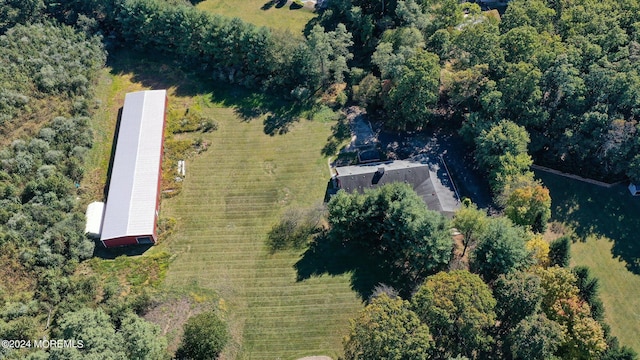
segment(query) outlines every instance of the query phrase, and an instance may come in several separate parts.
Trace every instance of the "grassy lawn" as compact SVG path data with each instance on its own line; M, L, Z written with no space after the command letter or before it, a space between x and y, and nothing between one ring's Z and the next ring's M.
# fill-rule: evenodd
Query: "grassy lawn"
M227 358L254 359L295 359L304 355L325 354L336 358L341 347L341 337L347 329L348 321L362 305L351 288L347 276L323 276L297 282L293 266L299 258L299 253L286 252L269 255L265 245L266 234L283 209L289 206L307 206L322 200L329 172L325 159L319 155L329 133L331 123L303 121L294 125L288 134L271 136L265 135L263 122L258 119L248 122L241 121L232 108L209 107L202 111L220 122L220 129L204 138L211 143L208 151L187 163L187 176L181 195L163 202L163 215L177 218L180 227L174 237L164 245L177 255L167 273L167 286L175 287L197 286L216 290L227 308L236 346L227 353Z
M245 0L241 1L227 0L207 0L198 4L197 7L205 11L230 17L238 17L247 22L260 26L266 26L275 29L287 31L294 33L301 33L306 23L315 16L312 9L304 8L294 9L288 5L280 6L278 2L267 0Z
M537 172L537 174L551 191L553 220L560 221L574 229L583 241L572 245L572 265L585 265L590 267L595 275L600 279L601 289L600 293L606 309L606 319L614 334L620 339L621 343L640 351L640 284L640 222L637 217L640 212L640 198L635 198L630 195L626 187L622 185L607 189L558 176Z
M332 120L299 121L285 124L287 116L269 118L261 112L241 110L269 107L286 114L286 104L236 88L220 87L201 81L169 64L158 64L132 52L121 52L114 55L102 77L97 96L100 107L92 121L95 145L90 154L86 167L87 176L83 184L86 202L99 198L104 185L118 109L122 106L125 92L151 88L168 88L170 110L189 107L218 122L220 129L211 133L179 134L181 138L200 137L209 144L208 151L186 160L187 175L180 195L161 201L161 218L171 217L177 219L177 227L168 239L145 253L144 257L168 252L172 255L162 292L190 294L194 302L216 299L232 329L233 341L224 354L224 359L295 359L303 356L324 354L337 358L340 353L342 336L347 332L348 320L363 306L358 296L351 288L349 274L314 276L298 282L294 265L300 258L300 252L282 252L270 255L265 246L266 234L286 208L310 206L322 200L329 175L326 159L320 153L331 131ZM97 268L118 266L118 261L95 259ZM174 311L164 309L165 317ZM211 294L202 300L199 294Z

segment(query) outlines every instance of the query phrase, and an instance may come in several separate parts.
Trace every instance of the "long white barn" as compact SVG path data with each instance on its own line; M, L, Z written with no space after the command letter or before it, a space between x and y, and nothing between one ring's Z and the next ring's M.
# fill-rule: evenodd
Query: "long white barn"
M112 247L137 244L151 244L157 242L157 224L160 196L161 170L166 109L167 103L166 90L154 90L130 93L126 95L121 117L109 186L100 240L105 247Z

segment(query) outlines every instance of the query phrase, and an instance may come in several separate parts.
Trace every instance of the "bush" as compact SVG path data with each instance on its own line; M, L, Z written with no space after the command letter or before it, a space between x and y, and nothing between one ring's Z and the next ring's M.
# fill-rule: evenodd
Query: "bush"
M214 131L218 130L219 126L217 122L212 120L206 120L201 123L200 130L205 133Z
M210 311L196 315L190 318L185 325L182 342L176 354L177 359L205 360L214 359L220 354L230 339L229 331L226 323L221 320L214 312Z
M318 206L311 209L302 210L298 209L290 209L283 214L282 218L271 230L268 235L267 244L272 254L279 250L294 249L300 249L307 245L313 234L318 232L320 223L323 217L324 211L324 206Z

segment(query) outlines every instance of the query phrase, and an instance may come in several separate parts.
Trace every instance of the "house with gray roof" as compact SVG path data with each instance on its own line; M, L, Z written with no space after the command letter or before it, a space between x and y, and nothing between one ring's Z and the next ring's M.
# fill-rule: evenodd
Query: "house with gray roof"
M339 167L335 168L336 174L332 179L329 191L330 196L341 189L350 193L357 192L362 193L367 189L371 189L391 183L402 182L410 185L423 200L429 209L437 211L447 216L451 217L460 206L460 200L452 180L442 161L420 160L396 160L384 162Z

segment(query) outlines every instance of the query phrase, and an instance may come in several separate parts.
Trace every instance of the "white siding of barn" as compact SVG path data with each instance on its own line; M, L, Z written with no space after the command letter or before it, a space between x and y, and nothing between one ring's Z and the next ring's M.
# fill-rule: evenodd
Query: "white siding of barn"
M156 204L158 193L158 179L161 163L166 90L154 90L130 93L126 95L120 123L109 188L101 239L105 240L128 236L146 235L154 233Z

